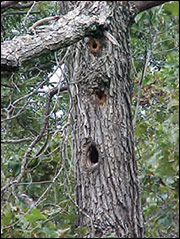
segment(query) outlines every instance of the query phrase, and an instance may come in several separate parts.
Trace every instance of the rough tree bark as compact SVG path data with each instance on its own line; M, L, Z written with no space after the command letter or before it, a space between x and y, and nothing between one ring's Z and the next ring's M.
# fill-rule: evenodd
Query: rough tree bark
M62 31L59 36L59 25L63 21L59 19L56 27L53 27L53 32L49 26L50 33L46 41L39 44L42 40L42 36L47 36L48 29L45 30L46 34L36 31L37 36L35 41L35 35L29 37L30 44L41 47L34 54L39 55L49 50L55 50L79 41L76 45L71 47L71 54L69 58L68 65L70 88L72 104L71 115L73 126L73 157L76 165L75 182L76 201L78 206L78 210L77 227L88 226L86 237L99 237L104 236L110 233L114 233L115 237L126 238L143 238L143 222L137 176L137 169L134 151L134 135L132 122L131 103L131 91L129 33L132 18L136 13L157 5L161 4L165 1L129 2L131 1L115 2L87 2L82 2L74 3L74 7L79 6L80 8L76 9L69 14L63 17L67 21ZM16 51L13 40L8 48L9 43L5 42L3 45L2 65L6 67L19 66L20 63L31 58L33 54L27 55L30 51L27 45L27 38L22 39L18 38L19 42L18 48L22 50L23 54L17 56L20 50ZM80 34L74 38L76 31L69 35L63 34L63 30L71 26L72 21L67 20L68 16L72 20L72 14L76 14L82 22L78 27L77 17L74 22L75 26L74 30L80 31ZM70 39L65 44L62 39ZM85 21L88 16L91 23ZM87 25L83 26L84 20ZM99 17L101 23L97 22ZM84 10L78 13L79 9ZM23 50L22 45L25 46Z
M47 54L51 51L56 51L60 49L71 45L77 42L81 39L88 35L94 34L100 26L104 26L108 17L109 17L110 12L106 11L108 9L101 9L94 14L93 15L94 8L85 10L82 5L71 11L66 15L62 17L56 15L50 25L45 25L39 26L36 22L29 30L29 34L22 36L15 36L12 40L6 41L1 43L1 66L2 70L12 71L18 68L27 62L34 58L42 55ZM41 20L37 22L47 22L48 19L52 20L53 16L45 19L41 19Z
M99 4L95 8L109 8L111 13L111 17L108 24L91 37L87 37L71 49L71 63L69 64L70 78L72 82L71 91L73 108L72 111L72 119L74 140L73 155L76 164L75 186L77 205L79 206L77 224L80 227L87 226L88 228L86 236L91 238L104 236L114 232L114 237L123 238L143 238L144 233L143 222L137 175L137 167L134 152L134 136L132 120L131 103L130 55L129 40L129 32L133 17L136 13L148 8L152 7L152 3L146 4L138 2L138 7L132 2L120 2L114 3L108 2L104 2L104 6ZM87 2L87 8L93 3ZM159 5L155 1L154 5Z
M107 27L100 29L98 33L92 37L88 37L78 43L73 52L70 72L71 78L74 83L71 87L71 91L73 103L73 108L72 112L74 143L73 157L75 161L76 169L76 197L79 208L77 224L80 227L88 225L88 229L86 237L99 237L110 233L114 233L116 237L129 238L139 238L143 237L143 223L137 177L137 168L134 153L134 139L131 108L131 94L130 61L129 34L130 24L134 6L131 4L118 4L104 3L104 5L108 5L111 11L111 19ZM97 5L97 8L103 6Z

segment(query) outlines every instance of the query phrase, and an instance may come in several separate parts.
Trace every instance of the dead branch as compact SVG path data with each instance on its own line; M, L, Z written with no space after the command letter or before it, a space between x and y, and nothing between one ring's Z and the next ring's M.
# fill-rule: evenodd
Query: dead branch
M100 26L102 27L107 24L107 20L110 15L110 11L108 6L103 2L94 2L90 8L85 8L84 5L88 2L83 2L79 7L70 12L64 16L60 17L60 19L47 26L36 26L34 34L32 33L22 36L18 36L9 41L6 41L1 44L1 65L3 70L7 70L12 71L20 66L24 63L29 61L33 58L37 57L44 54L47 54L52 51L67 47L77 42L82 39L86 36L93 35L98 30ZM92 14L95 10L96 14Z

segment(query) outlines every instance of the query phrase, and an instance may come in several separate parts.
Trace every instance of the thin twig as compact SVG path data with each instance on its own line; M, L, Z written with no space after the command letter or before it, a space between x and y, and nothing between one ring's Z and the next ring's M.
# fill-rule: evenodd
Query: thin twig
M134 130L135 128L135 126L138 113L140 101L142 86L142 84L144 80L147 69L147 67L149 63L151 53L149 51L147 54L146 52L146 56L145 59L146 57L145 63L144 65L141 79L139 83L139 87L137 99L136 108L134 117L133 122Z
M32 25L29 29L31 31L35 31L35 29L37 26L42 24L42 23L54 20L61 18L58 16L50 16L52 17L47 17L39 20Z
M28 141L32 141L32 138L28 137L30 138L16 139L11 139L5 140L1 140L1 143L7 143L5 144L10 143L14 143L12 144L20 143Z
M42 201L41 201L42 199L45 195L51 188L53 184L54 184L56 180L59 176L62 170L62 167L61 167L53 179L50 183L50 185L48 187L43 193L40 197L34 204L33 206L34 208L38 206ZM13 223L8 226L6 226L6 229L13 227L19 223L27 214L29 214L32 209L32 207L30 207L26 213L21 216L17 221Z
M154 48L156 39L159 33L160 32L156 29L155 28L155 33L153 39L152 38L151 50L148 52L146 52L146 57L144 58L146 58L142 74L141 81L140 79L138 94L136 106L134 119L133 120L133 126L135 130L137 115L138 115L138 111L139 107L141 94L142 84L144 80L146 74L148 63L149 65L150 58ZM157 14L161 14L160 13L163 7L163 5L162 5L159 10Z
M32 10L37 3L38 2L34 1L31 7L27 13L27 14L22 24L24 27L25 25L25 24L27 20L27 19L29 16Z
M141 93L142 88L142 84L144 80L147 70L148 64L149 64L151 55L153 50L153 46L157 36L157 31L156 31L154 36L153 39L151 49L149 52L146 52L145 61L144 68L143 66L142 76L139 83L139 88L138 93L136 106L135 113L133 121L133 125L134 129L135 129L137 117L139 108Z
M24 175L27 165L27 156L28 158L30 154L35 145L40 141L43 136L46 129L48 129L49 118L50 106L50 102L53 96L58 92L58 88L54 87L56 88L51 89L49 93L48 94L46 101L45 112L45 117L43 125L40 131L39 135L36 136L36 137L30 145L25 153L21 163L21 169L20 173L16 179L7 183L1 190L2 194L8 187L15 184L16 186L20 181ZM40 153L42 152L38 152L38 156ZM42 150L45 148L41 149ZM64 90L63 88L62 90Z

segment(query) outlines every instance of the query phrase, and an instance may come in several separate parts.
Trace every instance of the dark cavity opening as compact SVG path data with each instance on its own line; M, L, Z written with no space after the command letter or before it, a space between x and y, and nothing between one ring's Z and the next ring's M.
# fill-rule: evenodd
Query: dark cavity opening
M89 161L93 164L98 163L99 158L99 154L97 149L95 145L91 145L89 148Z
M92 46L95 50L97 47L97 46L96 42L95 43L94 41Z
M89 50L94 53L98 52L101 46L100 41L97 39L91 39L88 43Z
M98 92L97 90L95 96L98 103L102 105L106 102L106 95L103 91L99 90Z
M100 100L105 96L103 95L105 95L103 91L97 91L96 93Z

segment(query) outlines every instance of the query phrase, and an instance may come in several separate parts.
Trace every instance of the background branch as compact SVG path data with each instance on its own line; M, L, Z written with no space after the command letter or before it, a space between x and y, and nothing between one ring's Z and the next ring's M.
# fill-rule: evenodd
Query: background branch
M9 7L13 7L11 6L15 5L19 3L16 1L2 1L1 4L1 10L6 8Z
M156 6L161 5L166 2L170 2L168 1L132 1L132 3L136 6L139 11L140 12L151 8Z

